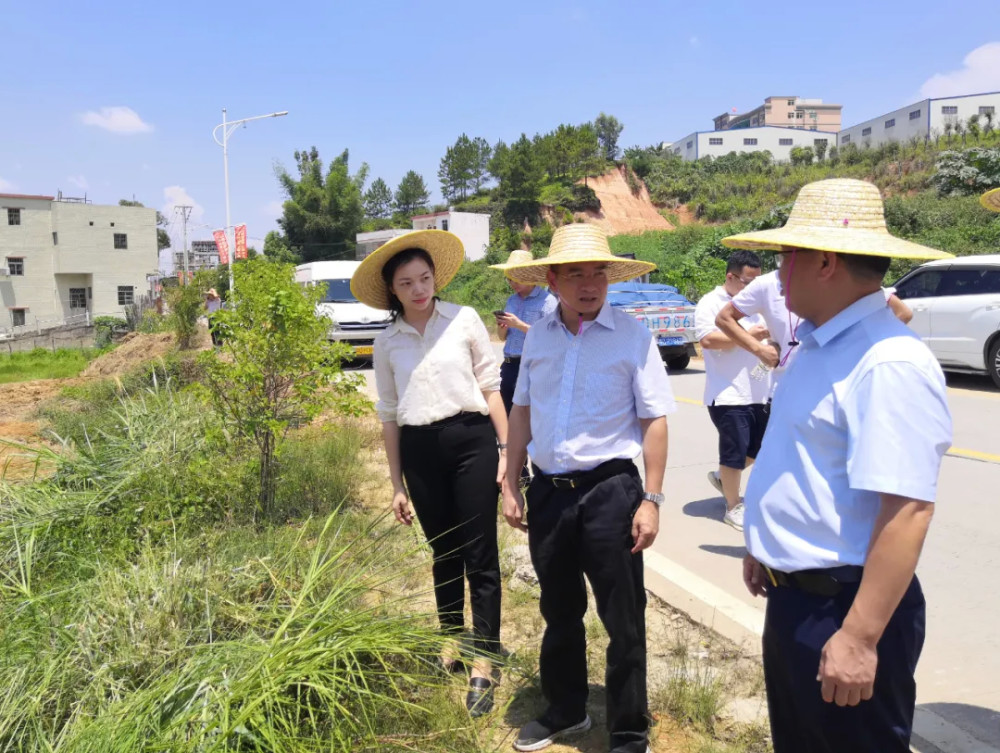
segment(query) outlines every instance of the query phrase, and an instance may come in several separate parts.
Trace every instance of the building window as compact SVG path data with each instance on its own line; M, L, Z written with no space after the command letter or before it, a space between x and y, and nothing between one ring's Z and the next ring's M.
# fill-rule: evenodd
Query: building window
M693 139L692 141L688 141L686 144L686 148L690 150L693 146Z
M870 136L871 134L871 127L867 127L862 130L862 135L863 137Z
M7 260L8 272L10 276L24 276L24 259L20 257L8 257Z
M885 121L884 126L886 129L891 128L895 126L895 119L893 118L894 119L889 119Z
M716 137L709 139L709 144L715 146L721 146L723 143L723 139Z
M801 111L797 111L795 114L796 119L803 119L805 114Z
M920 109L909 112L909 120L918 120L921 116L921 110Z
M995 106L979 106L979 115L995 114Z
M788 119L795 119L795 113L793 112L789 112L787 115Z
M123 250L127 249L127 234L114 233L114 248L117 250Z
M942 106L941 111L943 115L958 115L958 110L957 106Z
M124 306L125 305L130 305L134 303L134 286L118 286L118 305Z
M58 245L58 235L56 231L53 231L52 234L53 245Z
M10 226L21 225L21 212L20 208L7 208L8 221L8 225Z
M744 145L753 146L757 145L757 139L755 138L744 138L743 141Z
M87 309L86 296L86 288L69 288L69 297L70 309Z
M11 312L12 322L13 326L24 326L26 323L26 310L22 308L17 309L12 309Z
M817 146L821 144L825 146L828 144L828 139L814 139L814 145Z
M850 143L851 139L851 138L850 134L847 134L843 136L842 135L841 142L845 144Z
M787 101L787 105L790 106L794 106L795 104L795 99L788 99Z
M792 138L782 138L778 140L780 146L790 146L794 143Z
M441 229L444 231L448 231L449 227L449 224L448 219L443 219Z

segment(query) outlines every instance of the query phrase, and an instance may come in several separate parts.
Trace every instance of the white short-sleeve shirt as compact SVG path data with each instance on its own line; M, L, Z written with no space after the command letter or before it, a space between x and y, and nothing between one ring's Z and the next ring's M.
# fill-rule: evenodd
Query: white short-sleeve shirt
M755 356L737 345L726 349L711 349L703 348L706 376L703 400L706 406L716 405L725 406L759 404L766 403L770 395L770 373L765 374L761 379L755 379L750 375L760 362ZM733 300L724 287L720 286L704 295L696 306L695 319L696 337L700 340L718 329L715 323L717 316L728 303ZM764 322L759 316L747 316L739 322L746 329Z
M952 428L943 373L936 360L922 341L893 315L881 290L859 300L819 328L804 320L800 328L798 354L777 388L767 431L746 491L744 531L748 550L757 560L782 571L864 564L882 493L934 502L941 459L951 445Z
M395 421L399 425L426 425L463 412L477 412L487 416L489 410L482 392L499 390L500 382L499 363L484 324L474 309L436 300L435 307L422 335L400 317L375 338L373 358L378 398L376 409L381 422Z

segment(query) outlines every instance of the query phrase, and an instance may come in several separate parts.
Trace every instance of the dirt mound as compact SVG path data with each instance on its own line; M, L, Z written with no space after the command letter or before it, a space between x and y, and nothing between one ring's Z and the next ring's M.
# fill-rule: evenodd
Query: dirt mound
M601 176L587 179L587 185L594 190L601 203L601 210L578 213L577 216L600 227L610 235L625 234L638 234L653 230L672 230L673 226L661 215L655 205L651 202L648 191L643 183L639 181L640 191L634 195L626 177L626 167L621 167Z
M57 395L62 388L70 385L79 384L82 380L78 378L54 379L0 384L0 424L4 424L21 421L30 416L38 405L45 400Z
M126 335L114 350L92 361L82 373L82 377L105 377L123 374L146 362L165 355L174 348L175 338L173 333L162 333L148 334L132 332Z

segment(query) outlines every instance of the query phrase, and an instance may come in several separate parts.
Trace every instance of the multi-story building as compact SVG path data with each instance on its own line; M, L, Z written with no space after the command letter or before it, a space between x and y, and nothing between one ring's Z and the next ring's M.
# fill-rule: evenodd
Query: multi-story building
M842 105L825 103L820 99L806 99L795 96L770 96L765 99L763 104L748 112L741 114L725 113L714 118L715 131L719 131L768 126L806 130L831 132L835 133L840 130Z
M1000 127L1000 121L995 117L1000 109L1000 92L987 93L939 98L928 98L863 122L841 131L838 137L839 146L843 147L849 144L855 144L859 147L876 147L892 141L905 142L916 138L922 141L946 134L948 124L953 128L959 124L965 128L971 116L977 116L981 125L985 123L988 115L996 127Z
M485 256L490 236L489 215L477 213L450 210L428 214L413 216L411 229L402 229L396 228L356 234L356 259L363 259L376 249L394 238L417 230L436 229L453 232L464 244L466 259L475 261Z
M814 148L822 141L828 149L836 144L836 134L763 126L765 127L742 128L735 131L718 131L696 132L685 137L676 142L665 143L664 147L669 149L687 161L693 161L707 156L720 157L733 152L770 151L775 161L790 161L791 150L796 147L807 147Z
M148 292L148 276L157 274L158 256L155 208L94 205L84 200L57 199L52 196L0 194L0 328L54 326L63 322L86 321L90 316L121 313L122 308Z
M216 269L220 263L219 254L215 241L196 240L191 242L188 254L188 270L194 272L206 269ZM173 256L174 272L185 270L184 255L183 251L176 251Z

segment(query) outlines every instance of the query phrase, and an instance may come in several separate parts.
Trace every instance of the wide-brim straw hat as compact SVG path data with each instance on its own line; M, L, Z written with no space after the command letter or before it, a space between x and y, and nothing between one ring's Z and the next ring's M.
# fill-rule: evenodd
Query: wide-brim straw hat
M464 261L464 247L461 240L450 232L433 229L407 233L391 240L378 248L363 260L351 279L351 292L358 300L375 309L386 309L390 307L389 290L382 277L382 269L389 260L402 251L417 248L424 250L432 258L435 275L435 291L439 292L452 280Z
M505 271L511 267L533 261L534 258L530 251L522 249L518 249L511 252L505 263L490 265L490 268Z
M607 263L607 278L609 283L622 282L652 271L657 267L653 263L614 256L611 251L606 234L597 226L584 223L576 223L559 227L553 235L548 254L544 258L507 266L506 275L512 280L525 284L543 285L547 283L547 271L553 265L594 262Z
M996 212L1000 212L1000 188L996 188L988 191L980 197L980 202L985 209Z
M787 247L817 250L837 253L923 260L951 258L951 254L891 236L886 226L882 196L875 184L855 179L827 179L802 186L785 226L781 228L737 234L723 239L722 243L729 247L756 250L782 250Z

